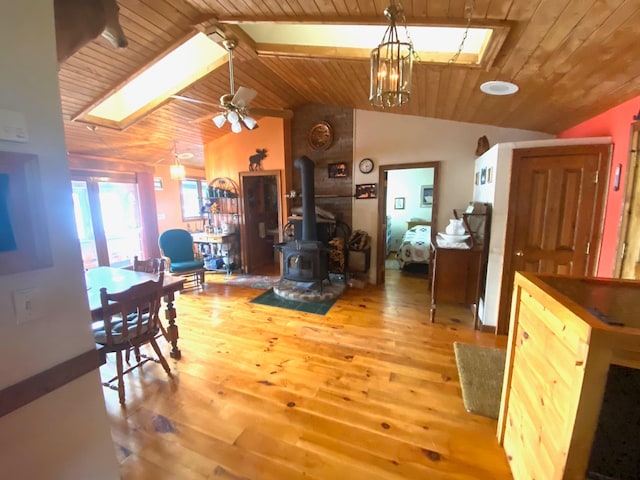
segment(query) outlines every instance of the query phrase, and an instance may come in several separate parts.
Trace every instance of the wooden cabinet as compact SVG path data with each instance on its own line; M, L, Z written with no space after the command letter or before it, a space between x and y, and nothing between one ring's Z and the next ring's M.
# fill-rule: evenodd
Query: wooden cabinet
M491 208L489 204L472 203L465 212L454 211L455 218L461 218L469 237L462 246L467 248L454 248L447 246L446 242L441 243L438 235L433 239L431 247L431 302L430 319L433 324L435 320L437 302L463 304L472 306L474 313L474 328L478 328L478 305L484 293L484 284L486 276L486 266L488 254L488 246Z
M440 247L434 240L432 247L432 257L431 308L430 317L432 324L435 320L437 302L477 305L480 294L481 284L483 277L485 255L483 246L481 245L466 249ZM474 314L474 324L477 323L477 314Z
M640 369L640 282L557 276L518 272L515 277L505 372L497 436L507 455L515 479L585 479L594 439L602 426L601 411L613 365L629 369ZM626 454L610 460L618 469L625 457L632 461L636 473L623 475L611 471L605 476L589 476L589 478L638 478L637 457L631 449L631 455ZM628 390L618 401L631 403L633 411L637 411L637 391ZM632 434L627 443L635 448L637 444L637 430L632 428ZM605 450L622 433L616 430L605 444ZM597 451L598 456L609 456L611 451ZM621 418L622 422L633 423L632 418Z

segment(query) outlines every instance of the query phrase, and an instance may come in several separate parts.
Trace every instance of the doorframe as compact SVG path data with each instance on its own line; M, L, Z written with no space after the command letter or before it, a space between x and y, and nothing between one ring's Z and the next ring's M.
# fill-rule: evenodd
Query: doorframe
M275 169L273 170L260 170L239 172L239 183L240 211L241 219L240 223L241 239L240 237L242 270L243 273L248 273L248 265L247 261L248 255L248 250L246 231L246 214L244 192L244 179L248 177L275 176L276 180L278 203L277 201L278 217L278 241L282 241L282 234L284 223L283 212L284 194L282 188L282 177L283 171ZM279 269L282 269L281 264Z
M640 174L638 171L638 151L640 148L640 121L631 123L630 134L629 148L624 196L616 249L616 254L613 275L614 278L621 278L622 272L622 266L624 258L627 241L629 223L629 219L631 215L632 203L633 199L640 198L640 191L634 191L634 187L636 183L636 177Z
M402 164L394 164L380 165L378 171L378 185L380 186L378 197L378 219L376 257L376 285L384 284L385 278L385 262L386 258L385 251L386 227L387 179L387 172L394 170L402 170L422 168L434 168L433 189L433 199L431 225L431 234L433 238L434 227L437 223L437 217L439 201L439 172L441 161L433 161L431 162L422 162Z
M591 245L595 250L588 260L588 268L595 277L597 269L601 246L610 169L612 145L608 144L590 144L524 148L514 149L511 158L511 173L508 198L508 203L505 238L503 256L502 278L498 303L498 316L496 326L496 334L505 335L509 333L511 310L513 279L512 275L514 251L513 245L516 233L514 213L518 197L517 188L514 188L514 183L519 177L522 164L519 158L529 152L552 153L556 152L560 154L571 148L581 147L591 150L601 150L606 148L607 153L599 167L598 184L596 198L601 195L600 204L594 209L594 213L598 214L599 218L594 217L591 235Z

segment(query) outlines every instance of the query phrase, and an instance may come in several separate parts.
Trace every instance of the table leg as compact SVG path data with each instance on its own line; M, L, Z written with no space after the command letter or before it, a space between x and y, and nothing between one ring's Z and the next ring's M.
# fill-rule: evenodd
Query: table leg
M432 299L431 303L430 312L430 322L433 323L435 322L436 304L434 300Z
M170 353L171 358L173 358L177 360L181 358L181 352L178 348L177 343L179 336L178 327L175 323L175 319L177 315L175 308L173 304L175 298L173 293L172 293L165 296L166 305L165 316L168 322L167 333L167 341L172 345L172 349Z

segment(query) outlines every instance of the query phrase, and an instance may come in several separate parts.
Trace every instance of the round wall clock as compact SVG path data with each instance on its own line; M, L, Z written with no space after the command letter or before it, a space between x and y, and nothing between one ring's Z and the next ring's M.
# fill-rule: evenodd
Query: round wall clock
M311 128L308 135L308 142L310 147L315 150L325 150L329 148L333 141L333 134L331 125L323 120L314 124Z
M372 159L368 158L365 158L360 161L359 166L359 170L363 173L367 174L373 171L374 165L374 163Z

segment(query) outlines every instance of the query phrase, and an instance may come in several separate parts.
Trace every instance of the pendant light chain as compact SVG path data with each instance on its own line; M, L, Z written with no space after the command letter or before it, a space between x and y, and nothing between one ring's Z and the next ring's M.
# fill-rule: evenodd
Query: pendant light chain
M406 37L409 44L414 45L411 37L409 32L403 6L400 0L398 0L398 8L401 15L399 19L403 25ZM419 62L420 58L415 48L412 53L414 60ZM391 2L394 3L396 2Z
M462 52L466 40L468 35L469 30L476 4L476 0L472 0L470 5L465 6L466 19L467 21L464 33L459 47L456 53L449 59L448 64L452 64L456 62Z

